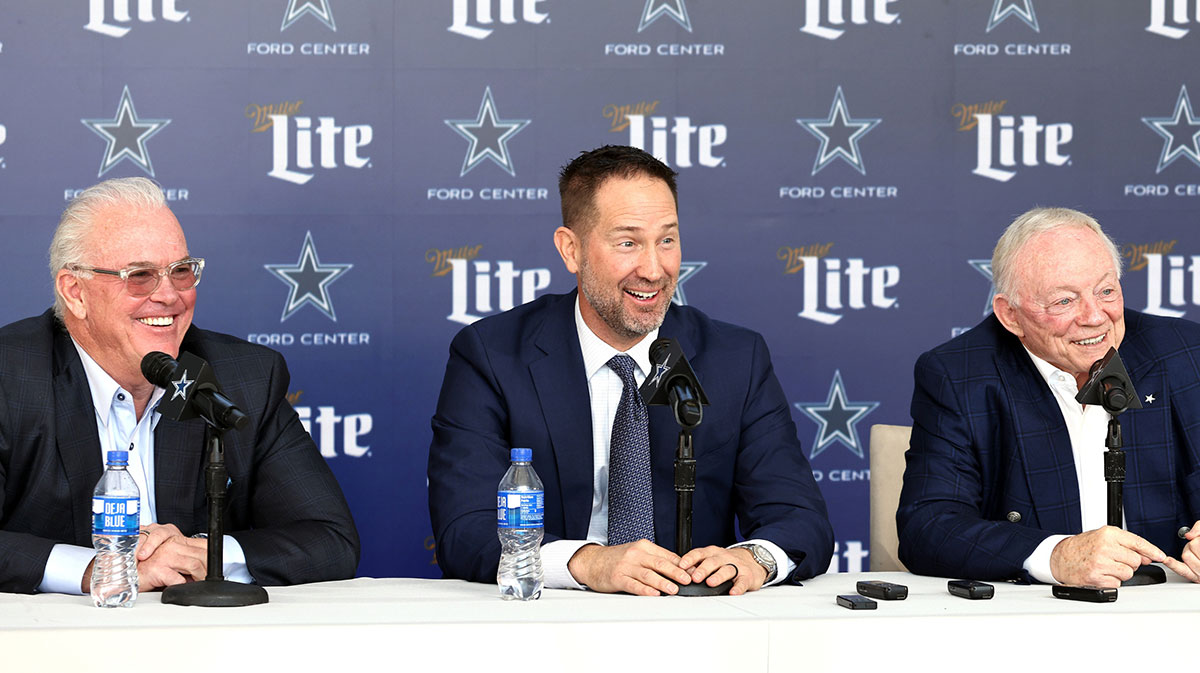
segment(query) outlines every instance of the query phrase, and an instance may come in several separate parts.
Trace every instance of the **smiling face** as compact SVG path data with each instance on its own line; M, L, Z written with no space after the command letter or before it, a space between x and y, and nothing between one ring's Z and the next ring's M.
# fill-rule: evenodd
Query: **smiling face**
M86 278L62 269L55 278L65 302L64 322L70 333L96 362L125 389L135 393L149 385L139 372L142 356L152 351L160 351L177 358L182 339L192 321L196 292L194 288L182 292L175 290L168 279L163 278L153 293L142 297L130 296L119 277L96 273ZM126 206L110 206L97 211L86 239L86 255L81 264L115 271L133 265L161 267L189 256L181 226L167 207L149 209Z
M1063 371L1073 374L1082 387L1092 363L1104 356L1110 347L1119 347L1124 335L1123 298L1118 275L1112 257L1099 235L1086 227L1066 226L1037 234L1025 244L1014 260L1017 302L1003 295L997 295L993 306L998 319L1034 354Z
M675 290L681 258L678 237L678 220L674 198L668 186L661 180L638 174L632 178L612 177L601 184L594 197L595 218L576 230L560 227L555 233L555 242L569 271L576 274L581 297L580 307L585 323L600 338L620 351L626 351L662 323Z

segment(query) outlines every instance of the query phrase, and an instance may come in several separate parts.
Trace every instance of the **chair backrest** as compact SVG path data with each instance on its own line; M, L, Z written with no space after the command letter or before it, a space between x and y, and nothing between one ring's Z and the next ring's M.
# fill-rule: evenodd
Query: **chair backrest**
M905 466L905 453L909 447L912 426L903 426L876 424L871 427L869 448L870 458L870 546L869 567L872 572L885 571L907 571L898 558L898 540L896 517Z

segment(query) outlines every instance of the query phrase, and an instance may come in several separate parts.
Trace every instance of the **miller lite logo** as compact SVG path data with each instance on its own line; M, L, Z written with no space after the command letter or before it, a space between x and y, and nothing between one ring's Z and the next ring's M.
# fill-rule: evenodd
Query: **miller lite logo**
M692 167L695 163L707 167L724 166L724 156L715 154L715 150L727 140L727 127L722 124L693 124L689 116L677 116L672 119L664 116L647 116L643 114L628 114L624 117L628 123L629 135L629 145L648 152L667 165L682 168Z
M373 138L372 126L364 124L339 126L334 117L319 117L314 125L312 117L269 114L273 142L272 166L268 176L302 186L314 177L313 171L318 163L321 169L334 169L343 166L358 169L370 166L370 156L363 156L363 151Z
M1041 123L1035 115L1020 116L979 112L974 115L977 135L977 166L971 171L976 175L1001 182L1007 182L1016 175L1016 166L1033 167L1043 162L1055 166L1062 166L1069 163L1070 155L1063 152L1063 147L1073 139L1073 126L1069 123Z
M497 21L502 24L514 24L518 22L516 10L519 3L521 7L520 20L526 23L539 24L547 21L549 16L546 12L539 11L538 6L547 0L452 0L452 22L447 31L480 41L490 36L495 29L491 27Z
M1191 305L1200 306L1200 255L1185 256L1172 254L1146 253L1144 257L1147 276L1147 303L1144 312L1155 315L1180 318L1186 313L1182 308Z
M896 287L900 279L900 270L898 266L867 267L861 258L847 258L843 269L843 260L838 258L801 256L800 260L803 289L802 294L802 308L797 316L825 325L833 325L842 319L844 309L862 310L868 307L887 309L898 305L897 298L889 295L889 290Z
M178 11L175 0L124 0L89 0L89 19L84 29L115 38L121 38L131 30L131 26L119 24L131 24L134 20L145 23L155 22L158 18L177 23L188 18L189 11ZM154 16L156 3L161 9L158 17ZM136 15L130 11L136 3Z
M2 124L0 124L0 146L2 146L6 140L7 134L6 127ZM6 167L4 159L1 155L0 157L0 168L4 168Z
M1190 32L1190 28L1182 28L1192 22L1200 23L1200 0L1151 0L1150 17L1150 24L1144 29L1149 32L1172 39L1181 39ZM1168 21L1174 24L1168 26ZM1169 6L1171 11L1167 12Z
M521 270L516 268L512 261L496 261L493 269L492 262L477 259L470 261L461 257L447 260L451 267L452 289L452 310L447 320L469 325L491 313L506 311L515 307L519 296L520 305L535 300L538 292L549 287L551 277L550 270L544 268Z
M804 24L799 30L804 33L829 40L835 40L844 35L847 18L853 25L864 25L871 22L890 25L899 22L899 15L890 11L888 6L897 0L805 0L805 13Z

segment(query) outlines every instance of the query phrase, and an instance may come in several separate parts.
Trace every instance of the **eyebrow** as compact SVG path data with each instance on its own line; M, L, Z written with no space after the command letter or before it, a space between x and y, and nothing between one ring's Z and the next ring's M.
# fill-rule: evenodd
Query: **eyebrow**
M130 262L121 268L136 267L157 267L158 265L154 262L143 260L139 260ZM191 258L190 254L168 263L163 266L168 266L175 263L186 260Z

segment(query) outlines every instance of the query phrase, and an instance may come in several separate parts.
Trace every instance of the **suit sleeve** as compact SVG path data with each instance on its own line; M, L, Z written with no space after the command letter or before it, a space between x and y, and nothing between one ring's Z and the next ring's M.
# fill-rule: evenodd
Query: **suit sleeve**
M743 537L769 540L782 548L797 566L786 581L793 583L821 574L828 569L833 551L833 534L825 503L800 444L783 390L774 374L767 347L761 336L755 335L751 361L751 381L743 410L734 487L735 507Z
M264 585L283 585L351 578L355 575L360 553L359 537L348 506L336 479L286 398L290 377L281 355L272 352L268 390L254 440L252 473L247 511L240 513L239 522L245 526L230 532L245 552L248 569L257 582Z
M988 494L984 488L998 478L984 479L984 470L1000 470L1003 466L986 464L993 456L1006 455L1012 447L989 447L982 443L999 441L999 433L995 431L995 420L980 425L993 429L993 436L977 437L958 387L953 384L942 362L934 354L925 353L915 366L915 386L911 409L914 424L897 516L900 559L913 573L984 580L1029 579L1022 567L1025 560L1051 532L1001 520L988 520L985 511ZM993 399L983 399L979 416L1000 413ZM978 383L973 394L984 397L983 383Z
M56 542L27 533L0 529L0 592L34 594L43 578L47 561ZM5 509L5 503L9 501L9 489L18 486L8 484L8 468L11 458L11 450L5 423L5 428L0 428L0 522L8 522L9 514ZM0 389L0 409L7 409L2 391Z
M446 577L481 582L495 582L500 553L496 522L496 488L509 465L509 409L505 402L501 383L496 377L486 349L476 329L467 326L452 341L444 379L432 425L433 435L428 461L429 505L438 564ZM547 534L543 542L551 542L559 538Z

